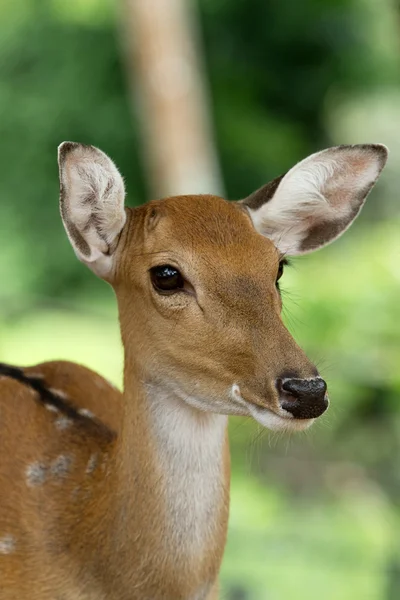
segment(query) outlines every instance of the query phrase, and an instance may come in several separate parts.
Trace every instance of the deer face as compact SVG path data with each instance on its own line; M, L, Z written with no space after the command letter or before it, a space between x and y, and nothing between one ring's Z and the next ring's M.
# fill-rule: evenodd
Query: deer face
M281 391L281 381L290 377L315 378L317 372L285 328L280 318L281 302L277 282L281 269L282 256L273 243L256 231L248 214L242 205L211 196L187 196L152 202L128 213L128 223L121 244L121 258L114 284L119 302L124 345L128 345L133 323L141 322L139 336L142 356L151 381L154 377L200 409L233 414L249 414L248 404L252 405L255 414L263 415L271 421L272 415L284 415L293 422L292 416L280 405L288 396ZM313 400L313 406L303 417L316 417L325 410L327 403L324 393Z
M112 283L117 295L126 360L140 362L141 378L148 387L162 387L200 410L253 416L259 422L273 429L303 429L326 410L328 403L325 383L284 326L281 319L281 300L277 284L285 254L295 255L319 248L341 234L355 218L386 160L386 150L381 146L340 147L319 153L302 162L284 176L262 188L244 201L232 203L215 196L185 196L156 201L135 209L123 209L123 184L117 170L109 158L95 148L66 143L61 148L60 156L62 213L67 231L78 257L98 274Z

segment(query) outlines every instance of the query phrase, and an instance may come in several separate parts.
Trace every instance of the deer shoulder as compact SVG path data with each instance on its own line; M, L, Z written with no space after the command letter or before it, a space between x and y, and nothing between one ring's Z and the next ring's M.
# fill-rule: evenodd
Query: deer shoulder
M64 361L54 361L27 368L18 368L0 364L0 437L2 452L0 464L0 528L1 600L42 599L55 600L54 591L59 589L59 600L78 600L83 592L82 576L73 564L74 535L82 535L82 523L88 519L94 503L93 495L97 481L103 480L120 423L121 409L121 393L103 377L80 365ZM72 593L74 577L78 582ZM83 597L90 599L92 591ZM64 511L67 503L70 512Z

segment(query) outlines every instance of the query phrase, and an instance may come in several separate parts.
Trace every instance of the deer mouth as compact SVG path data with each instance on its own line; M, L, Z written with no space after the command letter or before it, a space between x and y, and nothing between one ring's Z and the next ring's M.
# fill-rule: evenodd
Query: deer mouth
M272 409L247 401L242 397L240 389L238 385L234 384L231 390L231 398L236 404L247 411L248 416L250 416L261 425L273 431L301 431L306 429L311 426L316 418L304 418L298 419L291 413L283 408Z

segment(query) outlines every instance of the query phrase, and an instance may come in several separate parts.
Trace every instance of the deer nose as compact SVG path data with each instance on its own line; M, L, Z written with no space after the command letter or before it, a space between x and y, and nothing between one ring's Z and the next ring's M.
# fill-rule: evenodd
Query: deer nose
M278 379L277 386L280 398L280 404L283 409L291 413L296 419L307 419L319 417L327 409L329 402L326 392L327 388L326 382L319 377L308 379L292 378Z

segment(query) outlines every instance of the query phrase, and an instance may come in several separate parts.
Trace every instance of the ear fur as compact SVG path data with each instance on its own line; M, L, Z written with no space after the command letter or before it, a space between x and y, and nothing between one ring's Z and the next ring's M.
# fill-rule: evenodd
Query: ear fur
M241 202L246 206L256 229L263 235L270 238L281 252L290 255L303 254L317 249L331 242L342 234L351 224L359 213L369 193L386 163L388 151L386 147L380 144L338 146L314 154L299 163L284 175L268 183Z
M96 147L71 142L64 142L59 146L58 157L60 180L60 211L66 231L77 257L86 264L98 275L105 278L109 277L113 268L113 255L122 229L126 220L124 205L125 190L123 180L112 160Z

